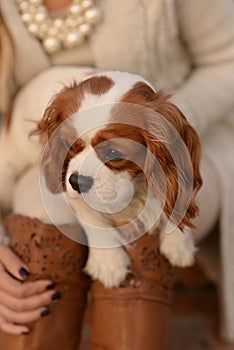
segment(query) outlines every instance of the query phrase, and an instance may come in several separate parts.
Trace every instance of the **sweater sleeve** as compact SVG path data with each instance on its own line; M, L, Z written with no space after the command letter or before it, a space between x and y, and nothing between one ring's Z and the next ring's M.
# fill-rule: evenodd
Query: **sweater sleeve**
M182 85L177 88L173 100L181 109L195 128L200 136L204 134L209 126L220 121L226 117L234 106L234 0L177 0L177 9L180 34L182 40L187 49L191 59L192 67L191 73Z

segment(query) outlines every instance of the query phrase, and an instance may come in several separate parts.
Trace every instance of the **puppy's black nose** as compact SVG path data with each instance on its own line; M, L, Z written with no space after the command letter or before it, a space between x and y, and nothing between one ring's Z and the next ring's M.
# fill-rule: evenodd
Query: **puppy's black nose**
M71 174L71 175L69 178L69 182L74 190L78 192L79 193L84 193L89 191L93 184L93 178L88 176L78 175L77 171Z

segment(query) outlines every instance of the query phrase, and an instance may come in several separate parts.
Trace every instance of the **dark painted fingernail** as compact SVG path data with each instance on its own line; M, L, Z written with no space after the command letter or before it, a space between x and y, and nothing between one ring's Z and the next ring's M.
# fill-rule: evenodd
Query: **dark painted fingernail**
M61 296L60 292L57 292L53 294L51 298L53 301L54 301L60 298Z
M46 309L41 312L41 317L47 316L50 312L49 309Z
M47 291L48 290L54 289L53 288L57 285L54 283L52 283L46 286Z
M20 275L25 278L29 276L30 274L30 272L23 267L21 267L19 271Z
M29 331L25 331L20 334L24 335L27 335L31 332Z

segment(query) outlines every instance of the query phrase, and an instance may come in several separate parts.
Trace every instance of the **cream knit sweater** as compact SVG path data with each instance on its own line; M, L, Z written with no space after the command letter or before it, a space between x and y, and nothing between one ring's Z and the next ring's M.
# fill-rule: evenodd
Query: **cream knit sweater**
M104 13L104 20L97 28L87 43L79 49L61 52L49 58L42 49L39 42L28 34L19 17L13 0L0 0L0 9L11 36L15 52L14 75L15 87L19 88L38 73L52 65L69 64L94 66L102 70L117 69L141 74L156 86L176 93L174 100L197 130L202 139L204 152L208 155L216 168L219 176L222 193L221 237L222 279L223 298L222 302L223 310L223 321L222 332L226 339L234 341L234 274L232 270L234 265L234 161L233 157L234 141L234 57L234 0L119 0L99 0L98 2Z

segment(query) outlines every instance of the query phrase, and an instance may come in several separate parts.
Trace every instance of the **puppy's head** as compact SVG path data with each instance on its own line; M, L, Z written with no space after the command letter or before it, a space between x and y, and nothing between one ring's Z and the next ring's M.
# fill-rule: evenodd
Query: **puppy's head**
M44 157L44 173L47 186L51 192L56 193L66 190L70 197L75 198L85 194L94 203L101 202L108 207L112 203L126 203L132 195L133 187L129 186L130 183L137 183L136 179L143 178L146 186L162 204L164 212L171 220L183 229L183 225L192 226L191 219L197 215L197 207L195 203L195 196L202 183L199 170L200 158L200 144L197 134L177 107L170 100L170 95L166 95L161 91L155 92L149 84L141 77L126 73L111 72L94 76L78 84L74 83L70 86L66 87L53 98L37 128L37 132L41 135L41 140L47 145ZM114 207L121 210L121 205Z

